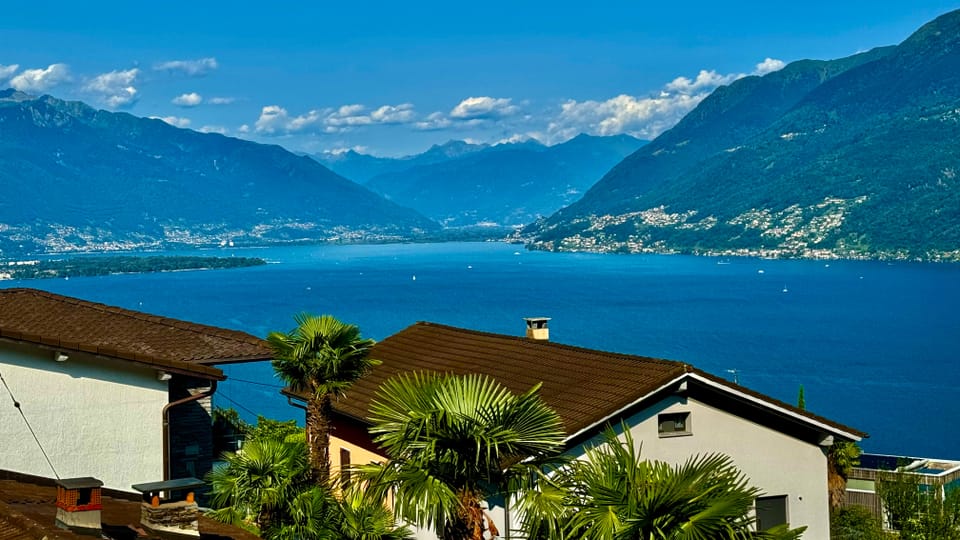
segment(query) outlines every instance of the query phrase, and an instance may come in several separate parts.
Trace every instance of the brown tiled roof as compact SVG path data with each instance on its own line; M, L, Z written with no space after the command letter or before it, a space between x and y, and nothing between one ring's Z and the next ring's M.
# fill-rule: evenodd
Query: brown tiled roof
M0 480L0 540L90 540L90 537L59 528L55 525L56 511L56 488L51 485L42 485L16 480ZM140 502L108 496L104 494L102 501L101 522L108 527L123 530L130 526L139 528L140 516ZM201 515L199 520L200 536L201 540L259 540L257 536L237 527L220 523Z
M222 371L207 364L270 359L271 352L265 341L245 333L148 314L27 288L0 289L0 338L44 345L66 351L81 351L166 368L173 371L209 378L223 379Z
M785 410L790 414L813 420L847 433L864 436L857 431L708 374L681 362L581 348L557 343L482 332L420 321L374 345L371 356L383 362L351 388L345 399L334 402L336 412L361 420L367 419L369 406L382 383L392 376L405 372L428 371L458 374L479 373L489 375L515 393L524 392L541 382L540 397L561 416L567 435L573 435L596 424L605 422L620 411L685 374L699 374L719 386L748 395Z
M369 405L381 384L389 378L401 372L424 371L459 374L478 373L489 375L515 393L525 392L541 381L540 397L560 415L567 433L572 434L621 408L683 374L688 366L679 362L604 352L543 341L456 328L427 322L419 322L377 343L371 356L384 362L350 388L346 399L335 403L336 411L358 418L366 418Z

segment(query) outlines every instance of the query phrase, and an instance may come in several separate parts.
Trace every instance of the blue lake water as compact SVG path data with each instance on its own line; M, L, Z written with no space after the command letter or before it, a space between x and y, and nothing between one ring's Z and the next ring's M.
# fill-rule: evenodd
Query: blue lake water
M867 451L960 459L960 265L837 261L782 261L738 258L724 259L690 256L562 254L524 251L520 246L495 243L454 243L361 246L310 246L197 252L206 254L260 256L275 264L245 269L3 282L4 287L27 286L138 310L265 335L272 330L290 330L295 312L329 313L360 326L365 336L381 339L419 320L522 336L524 316L549 316L552 341L592 348L680 360L792 404L803 384L809 410L872 434L863 444ZM229 378L218 390L218 404L237 408L248 419L255 413L277 418L303 418L276 393L279 385L268 364L224 366Z

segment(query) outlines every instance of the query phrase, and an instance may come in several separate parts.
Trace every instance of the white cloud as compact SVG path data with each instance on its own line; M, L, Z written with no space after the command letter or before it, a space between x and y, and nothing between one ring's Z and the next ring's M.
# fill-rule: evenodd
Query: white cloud
M761 76L780 70L787 64L781 60L767 57L764 61L757 64L753 73L753 74Z
M4 82L8 80L19 68L19 64L4 65L0 64L0 82Z
M247 124L242 124L238 129L238 133L246 134L250 132L251 130L249 125Z
M192 60L172 60L158 63L154 65L154 70L161 71L178 72L188 76L202 76L218 68L218 64L216 59L211 57Z
M134 85L139 74L139 69L133 68L128 70L117 70L99 75L88 81L83 89L88 92L98 95L99 99L110 108L117 108L129 105L136 102L138 91Z
M434 112L429 115L423 120L414 123L413 125L415 129L426 131L441 130L449 127L452 125L452 121L440 112Z
M603 101L590 100L579 102L571 99L562 104L559 114L550 122L545 133L536 134L551 143L562 141L581 133L604 135L627 133L643 138L652 139L674 125L719 86L729 84L748 75L743 73L721 74L713 70L701 70L694 79L681 76L668 83L654 95L643 97L623 94ZM786 64L779 60L768 58L756 65L754 75L762 75L781 68Z
M195 92L186 93L176 97L170 102L176 105L183 107L194 107L202 103L203 99L201 95Z
M311 130L326 133L338 133L358 127L382 124L400 124L412 122L416 115L412 104L405 103L397 105L385 105L371 111L361 104L350 104L341 106L335 109L315 109L301 115L291 116L287 110L277 105L264 106L255 125L256 132L268 134L279 134L301 132Z
M462 101L455 107L450 112L449 116L457 119L477 119L500 118L512 115L517 112L518 108L511 104L511 98L495 98L483 96L481 97L470 97Z
M744 75L738 74L721 75L712 70L701 70L694 80L682 76L675 79L664 87L666 92L675 92L688 95L707 90L711 91L717 87L723 85L728 84Z
M173 126L181 128L185 128L189 126L191 122L190 119L181 117L171 116L161 117L153 116L149 118L157 119L161 120Z
M397 124L408 123L414 118L415 114L413 105L409 103L405 103L396 106L384 105L370 113L370 118L374 123L391 124Z
M233 103L236 99L232 97L213 97L208 100L208 103L214 105L225 105Z
M52 64L45 69L27 69L10 79L10 84L14 89L25 92L40 92L64 82L70 80L69 71L66 64L59 63Z
M227 128L222 126L212 125L205 125L200 127L198 131L205 133L216 133L226 135L228 132Z

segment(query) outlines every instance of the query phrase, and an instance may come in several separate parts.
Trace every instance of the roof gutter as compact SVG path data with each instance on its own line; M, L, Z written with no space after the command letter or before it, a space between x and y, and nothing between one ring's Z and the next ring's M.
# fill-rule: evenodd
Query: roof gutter
M163 481L171 480L171 455L169 425L169 411L174 407L193 402L212 396L215 392L217 388L217 380L212 380L209 389L203 392L180 399L166 404L162 410L163 468Z

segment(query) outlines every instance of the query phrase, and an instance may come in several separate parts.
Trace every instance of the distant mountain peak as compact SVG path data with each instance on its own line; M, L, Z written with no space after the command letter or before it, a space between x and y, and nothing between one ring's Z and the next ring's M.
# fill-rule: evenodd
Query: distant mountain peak
M0 100L9 101L19 102L33 100L37 97L28 94L21 91L16 90L12 88L9 88L4 90L0 90Z

